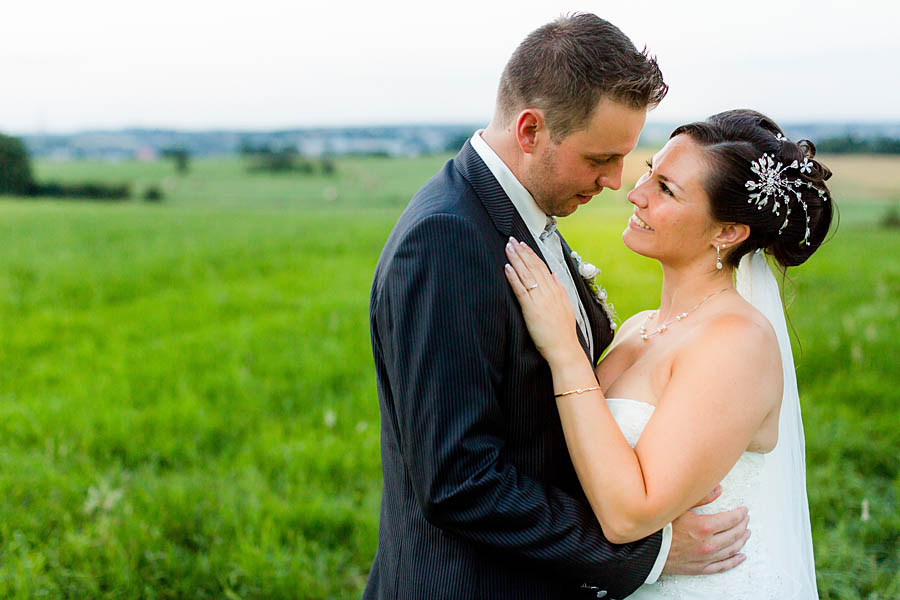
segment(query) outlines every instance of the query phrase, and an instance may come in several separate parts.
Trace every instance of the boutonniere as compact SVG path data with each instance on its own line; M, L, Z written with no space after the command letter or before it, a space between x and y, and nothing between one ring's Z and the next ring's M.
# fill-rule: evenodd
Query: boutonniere
M582 278L591 292L594 299L600 307L608 319L612 330L616 330L618 317L612 304L608 302L608 296L606 290L597 283L596 278L602 271L591 263L582 260L576 251L572 250L571 257L576 263L578 273Z

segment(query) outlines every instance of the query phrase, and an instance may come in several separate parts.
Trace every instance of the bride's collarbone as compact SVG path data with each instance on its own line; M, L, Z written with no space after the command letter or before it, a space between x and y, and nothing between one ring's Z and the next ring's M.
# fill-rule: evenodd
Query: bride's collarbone
M679 348L684 343L683 334L676 333L664 339L655 339L641 340L639 332L629 332L626 339L620 341L601 362L600 367L606 371L611 378L610 383L636 368L647 370L670 366Z
M639 327L631 326L617 342L603 361L612 358L620 374L642 363L670 366L680 353L689 349L691 343L697 340L711 323L713 317L729 312L720 310L704 319L693 322L677 321L660 332L643 339ZM652 333L657 329L648 327Z

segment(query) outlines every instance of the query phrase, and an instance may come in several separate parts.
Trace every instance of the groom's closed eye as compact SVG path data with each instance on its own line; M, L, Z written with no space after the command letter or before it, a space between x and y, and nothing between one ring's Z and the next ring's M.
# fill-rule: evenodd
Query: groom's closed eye
M616 157L612 156L590 156L586 157L588 161L598 165L604 165L609 163Z

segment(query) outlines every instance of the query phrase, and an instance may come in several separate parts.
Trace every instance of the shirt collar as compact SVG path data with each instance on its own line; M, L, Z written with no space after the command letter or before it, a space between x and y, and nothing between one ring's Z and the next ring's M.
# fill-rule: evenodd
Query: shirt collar
M489 145L481 137L482 130L477 130L470 141L473 148L497 180L501 187L510 199L525 223L529 231L535 239L539 239L549 222L555 222L555 218L549 216L538 206L530 193L519 181L509 168Z

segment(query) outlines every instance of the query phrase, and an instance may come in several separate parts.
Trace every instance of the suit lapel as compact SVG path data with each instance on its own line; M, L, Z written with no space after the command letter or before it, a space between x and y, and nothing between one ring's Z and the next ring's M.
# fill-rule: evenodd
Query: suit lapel
M471 141L467 141L454 160L455 167L472 186L498 231L506 238L513 236L518 240L523 241L534 251L549 268L547 261L514 205L487 166L471 145ZM566 260L584 306L585 306L595 343L595 355L597 346L596 341L600 339L596 327L597 318L591 316L596 308L582 279L574 268L569 255L571 251L560 235ZM579 341L592 364L596 364L596 358L590 355L590 347L580 329L576 327Z
M507 195L487 166L471 145L471 141L467 141L454 160L456 168L472 186L485 208L497 230L502 234L504 239L513 236L519 241L523 241L547 264L546 260L524 221Z
M520 216L516 211L512 224L512 236L521 241L525 241L528 246L534 251L549 268L549 266L538 245L531 233ZM592 360L592 364L596 364L596 360L593 360L590 354L590 346L580 327L576 327L576 330L579 342L588 359ZM581 295L581 290L578 294ZM594 334L596 340L596 334Z
M496 229L506 237L513 235L513 224L516 219L527 233L527 228L510 200L490 170L471 145L470 140L466 142L454 160L454 165L460 173L471 185L484 206ZM527 240L523 237L515 236L519 239Z
M587 314L589 324L594 342L594 357L589 357L595 365L605 348L611 343L613 334L606 314L599 306L591 291L588 287L584 279L578 272L577 265L571 255L572 251L562 235L560 234L563 249L566 262L576 286L577 291Z

